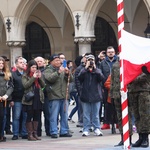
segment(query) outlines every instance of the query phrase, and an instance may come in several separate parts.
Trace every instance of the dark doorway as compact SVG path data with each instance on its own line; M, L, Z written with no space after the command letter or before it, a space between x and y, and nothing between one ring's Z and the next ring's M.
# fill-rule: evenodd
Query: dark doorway
M115 49L117 53L118 49L118 45L115 34L112 28L107 21L100 17L98 17L96 18L95 27L95 33L96 39L92 44L91 46L92 52L94 55L97 55L100 51L105 50L107 50L105 49L109 46L113 46Z
M26 40L26 45L23 49L23 57L27 59L28 61L35 58L35 57L40 56L44 58L48 58L49 57L51 53L51 49L49 40L47 35L43 28L41 26L34 22L33 22L28 25L27 24L25 36Z

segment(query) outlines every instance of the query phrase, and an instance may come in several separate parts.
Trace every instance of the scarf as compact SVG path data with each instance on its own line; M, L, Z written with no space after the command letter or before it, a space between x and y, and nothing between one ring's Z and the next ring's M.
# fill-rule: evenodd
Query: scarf
M39 81L38 83L38 78L36 78L34 82L35 86L35 87L40 88ZM29 76L32 77L34 73L32 72L30 72Z

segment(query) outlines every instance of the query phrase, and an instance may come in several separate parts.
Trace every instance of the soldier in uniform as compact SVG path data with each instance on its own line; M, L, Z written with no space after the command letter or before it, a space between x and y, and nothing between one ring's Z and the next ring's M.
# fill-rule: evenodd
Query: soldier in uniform
M142 147L144 148L149 147L149 141L148 136L150 132L150 73L148 72L146 66L142 67L142 71L145 72L139 76L134 80L130 86L129 90L130 94L130 96L132 99L133 112L135 117L135 122L137 129L138 135L139 133L139 139L131 146L134 147Z
M120 146L124 144L123 139L123 135L122 120L122 112L121 101L120 86L120 67L119 60L115 62L112 68L111 78L111 82L110 95L112 103L114 103L115 109L117 113L118 124L120 133L121 133L121 141L116 145L114 146ZM131 106L129 101L129 122L130 138L130 145L131 143L132 130L131 117Z

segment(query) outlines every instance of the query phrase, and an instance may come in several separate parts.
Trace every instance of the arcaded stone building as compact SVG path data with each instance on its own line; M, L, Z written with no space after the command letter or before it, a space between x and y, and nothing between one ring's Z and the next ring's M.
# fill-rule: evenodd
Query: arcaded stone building
M86 52L92 52L96 55L99 51L104 50L110 45L114 46L117 52L118 43L117 34L118 30L117 26L117 4L116 0L0 0L0 55L5 55L11 59L11 64L12 66L15 56L22 55L28 60L37 56L47 57L52 54L61 52L65 54L67 59L75 60L75 57ZM139 36L145 36L144 32L146 28L149 21L150 5L150 0L124 0L125 16L125 30L129 31L129 32Z

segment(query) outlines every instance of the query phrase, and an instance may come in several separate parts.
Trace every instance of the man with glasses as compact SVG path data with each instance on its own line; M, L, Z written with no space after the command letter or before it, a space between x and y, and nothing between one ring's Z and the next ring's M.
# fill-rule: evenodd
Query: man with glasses
M115 54L115 49L111 46L109 46L108 48L107 46L106 55L105 59L101 62L100 67L101 70L104 76L104 79L103 86L107 80L110 76L112 67L113 65L117 60L117 56ZM104 123L101 129L103 130L106 129L110 129L110 125L108 124L113 123L111 122L115 120L112 120L111 115L112 109L113 109L110 100L108 103L108 89L105 88L105 85L104 88ZM114 132L113 130L115 129L112 129L112 133Z

